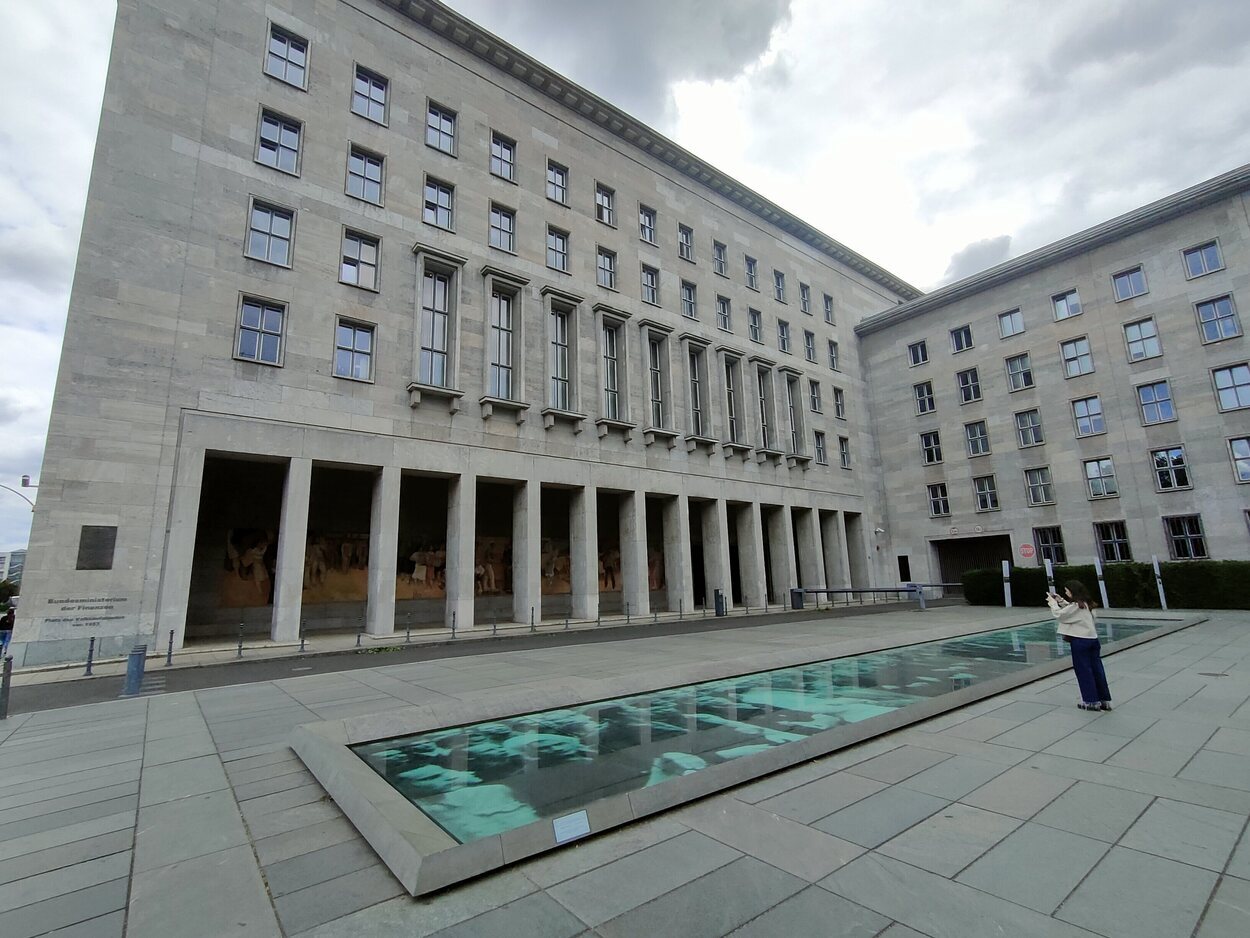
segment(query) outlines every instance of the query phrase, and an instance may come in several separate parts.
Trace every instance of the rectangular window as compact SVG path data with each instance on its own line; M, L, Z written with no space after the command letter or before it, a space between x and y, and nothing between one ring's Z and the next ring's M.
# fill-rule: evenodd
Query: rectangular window
M694 261L694 235L693 231L690 227L683 225L678 225L678 253L680 258L692 262Z
M1162 352L1157 327L1152 316L1123 326L1129 361L1134 362L1160 356Z
M516 219L513 211L504 207L492 204L490 211L489 232L489 245L511 253L515 253L515 239Z
M978 369L976 367L956 373L960 397L960 403L964 404L981 400L981 392Z
M922 453L922 462L926 465L942 463L942 453L939 430L932 430L920 434L920 442Z
M427 117L426 142L428 146L445 153L455 156L456 113L437 104L429 103Z
M550 317L551 335L550 363L551 367L550 396L550 405L558 410L570 411L572 405L570 391L570 331L569 327L570 313L567 309L553 307Z
M771 373L767 369L759 368L756 372L756 386L759 424L760 428L760 445L762 449L769 450L773 448L772 427L770 416L772 411Z
M814 413L821 413L823 408L822 393L820 383L809 379L809 402L810 410Z
M950 515L950 507L947 486L944 482L927 485L930 517L940 517Z
M1007 338L1024 332L1024 326L1022 312L1018 309L998 314L998 321L1001 338Z
M374 326L339 319L336 331L336 344L334 362L334 376L364 381L370 381L372 377L372 360L374 340Z
M805 356L806 360L813 363L817 361L815 337L813 331L804 330L804 340Z
M265 109L262 113L260 127L256 160L261 163L291 174L297 175L302 127L300 123Z
M347 195L378 205L382 203L383 157L353 146L349 151L347 185Z
M497 132L492 131L491 139L490 172L499 177L511 181L515 180L516 145L515 141Z
M291 249L293 237L294 212L254 200L251 208L246 256L255 259L282 266L290 266Z
M431 178L427 178L424 189L423 220L427 223L446 230L452 230L454 226L454 186Z
M963 325L954 329L950 330L950 340L953 353L958 353L973 347L972 331L970 325Z
M659 305L659 271L644 264L641 268L641 297L644 302L655 305Z
M1146 282L1142 268L1139 266L1112 276L1115 299L1118 302L1136 297L1147 292Z
M1241 335L1242 330L1231 297L1226 295L1196 304L1196 310L1203 343L1215 342Z
M343 236L340 276L341 282L371 290L376 290L380 242L375 238L356 231L346 230Z
M548 225L547 234L546 265L550 268L567 273L569 269L569 233Z
M713 241L713 268L715 273L724 276L728 276L727 246L721 242Z
M1168 539L1171 556L1173 560L1203 559L1208 557L1200 515L1185 515L1181 516L1164 517L1163 520Z
M1052 478L1049 467L1038 467L1025 470L1026 493L1028 504L1032 506L1049 504L1054 502Z
M839 388L834 388L834 414L836 419L846 419L845 395L843 390Z
M568 205L568 192L569 172L567 167L550 160L547 165L547 179L546 188L547 198L561 204Z
M513 398L514 354L514 295L496 290L492 292L489 331L487 338L489 357L489 396L509 401Z
M972 478L977 512L982 512L999 510L999 502L996 487L995 477L991 475Z
M1232 438L1228 440L1230 455L1232 462L1234 477L1237 483L1250 483L1250 436Z
M965 432L967 453L970 458L991 453L987 425L983 419L965 424Z
M1082 314L1082 306L1077 289L1073 289L1053 296L1052 301L1054 312L1054 320L1059 321Z
M828 460L826 442L826 434L821 431L814 431L814 452L815 462L819 465L828 465Z
M1183 251L1183 258L1187 279L1192 279L1216 271L1221 270L1224 266L1218 246L1215 240Z
M1094 370L1090 345L1087 337L1080 337L1060 343L1060 347L1065 369L1065 378L1070 378L1090 373Z
M1212 374L1220 411L1225 411L1250 407L1250 364L1242 363L1212 370Z
M1073 400L1072 405L1077 437L1096 435L1106 432L1104 416L1099 395L1094 395L1089 397Z
M1097 545L1103 562L1130 562L1132 558L1125 522L1121 521L1111 521L1109 522L1095 522L1094 527Z
M748 329L749 337L752 341L762 343L762 315L760 311L755 309L748 309Z
M618 341L620 337L620 327L612 324L605 324L603 328L603 369L604 417L614 420L620 420L620 398L619 375Z
M277 26L271 25L269 40L264 71L269 75L301 89L305 89L308 45L307 40Z
M1018 442L1018 446L1022 448L1038 445L1045 443L1039 409L1031 409L1014 414L1014 419Z
M1045 560L1050 560L1053 565L1061 565L1067 563L1066 553L1062 536L1061 528L1056 526L1033 528L1033 534L1034 542L1039 565L1043 565Z
M802 313L808 315L812 315L811 304L811 297L810 286L800 282L799 286L800 294L800 308Z
M750 289L758 291L758 264L756 259L749 256L745 256L745 271L746 285Z
M790 329L789 322L778 320L778 347L780 351L790 354Z
M597 247L597 281L599 285L609 289L616 289L616 253L601 247Z
M639 207L639 223L640 239L651 244L656 244L656 237L657 215L655 210L640 204Z
M697 289L696 285L687 281L681 281L680 294L682 315L688 318L697 319Z
M1137 387L1137 391L1143 424L1147 425L1161 423L1175 420L1176 416L1168 382L1165 380Z
M1185 451L1183 445L1175 446L1151 451L1152 464L1155 475L1157 490L1162 492L1190 488L1191 484L1188 473Z
M1034 382L1029 353L1026 353L1006 358L1006 369L1009 392L1030 388L1034 386Z
M615 191L601 184L596 182L595 195L595 217L600 222L612 226L616 225L615 210Z
M914 396L916 407L916 414L921 415L935 411L935 401L933 389L931 381L926 381L913 385Z
M799 382L797 378L787 376L785 380L786 390L787 415L789 420L790 432L790 453L797 454L802 452L802 427Z
M716 301L716 319L718 328L727 331L732 331L732 315L730 299L722 296L717 296Z
M235 357L264 364L280 365L282 358L283 329L286 311L286 305L244 296L241 305L237 343Z
M908 345L909 367L927 363L929 360L927 349L927 342L922 340Z
M774 291L775 299L781 302L785 302L785 274L775 269L773 273L774 285Z
M648 339L648 366L651 426L659 428L665 427L664 362L665 357L664 338L651 333Z
M386 124L386 109L389 84L388 79L357 65L354 79L351 109L354 113L380 124Z
M838 342L834 340L828 340L827 345L830 369L835 372L840 371L839 346Z
M851 458L849 442L849 438L844 436L838 436L839 443L840 463L841 468L847 470L851 470Z
M741 433L738 416L740 412L740 402L738 396L739 383L738 379L740 365L738 360L726 357L725 362L726 423L728 441L732 443L741 443Z
M1112 457L1104 457L1095 459L1083 461L1084 473L1087 484L1088 493L1091 499L1114 497L1119 495Z
M834 301L832 296L824 293L823 298L824 320L829 324L835 324L834 311Z
M448 387L449 378L450 323L452 288L452 275L443 272L427 271L423 277L421 323L421 340L418 376L419 383L437 387Z
M691 434L698 437L707 436L707 428L705 418L704 353L702 349L692 347L689 351L688 357L690 406L691 416Z

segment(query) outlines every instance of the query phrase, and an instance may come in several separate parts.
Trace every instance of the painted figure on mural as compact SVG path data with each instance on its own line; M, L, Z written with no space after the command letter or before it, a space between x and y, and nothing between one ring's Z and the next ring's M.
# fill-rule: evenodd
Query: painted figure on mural
M272 585L276 562L276 552L273 532L248 528L235 528L227 532L225 559L225 571L236 574L239 580L250 580L254 585L256 600L262 603L272 602Z

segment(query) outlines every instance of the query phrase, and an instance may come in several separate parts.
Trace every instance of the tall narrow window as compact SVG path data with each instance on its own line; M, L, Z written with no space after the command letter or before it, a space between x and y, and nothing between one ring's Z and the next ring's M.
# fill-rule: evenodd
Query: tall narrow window
M657 220L656 211L649 207L639 204L639 223L640 239L651 244L656 244L656 228Z
M344 232L343 239L340 280L345 283L371 290L377 289L377 278L379 243L377 239L359 232L349 230Z
M294 212L259 202L253 202L251 210L246 255L251 258L282 266L289 266L294 220Z
M508 400L513 398L514 296L508 293L493 290L491 298L491 315L488 340L490 358L489 369L489 394L493 397Z
M922 462L926 465L931 465L941 463L943 459L939 430L933 430L920 433L920 444L922 452Z
M846 420L846 410L845 395L843 390L839 388L834 388L834 415L836 419Z
M553 161L549 160L547 166L547 181L546 186L547 198L561 204L568 204L568 168Z
M501 206L492 204L490 211L489 242L490 246L512 253L515 253L515 241L516 219L515 212Z
M256 160L261 163L291 174L297 174L302 125L298 122L267 110L262 113Z
M418 379L420 383L436 387L449 387L449 367L451 275L432 271L424 274L422 294L421 343L418 371Z
M492 132L491 139L490 172L494 175L509 181L515 181L516 142L511 139L497 132Z
M454 186L432 178L427 178L424 189L423 220L427 223L450 231L454 224Z
M809 379L809 408L814 413L821 413L823 409L822 391L820 383ZM835 397L838 392L835 389Z
M716 301L716 315L717 327L725 331L732 331L732 321L730 300L722 296L717 296Z
M748 309L748 334L751 341L762 343L762 315L760 311L755 309Z
M374 339L374 326L370 325L340 320L336 330L336 344L334 364L334 375L339 377L365 381L371 380Z
M925 381L913 385L913 390L917 414L921 415L935 411L935 400L932 381Z
M823 294L824 318L826 323L831 324L835 324L834 307L834 301L832 296L828 294Z
M680 289L681 305L682 315L692 319L697 319L697 290L696 285L687 281L682 281Z
M728 275L727 246L721 242L713 241L713 269L715 273L724 276Z
M830 339L827 343L829 362L830 369L834 371L840 371L839 345L837 341Z
M779 350L786 354L790 354L790 327L788 322L780 320L778 322L778 346Z
M758 263L756 259L746 255L744 260L745 272L746 286L750 289L758 291L759 287L758 280Z
M609 289L616 290L616 253L601 247L597 251L597 281L599 285Z
M641 268L641 297L644 302L655 305L659 305L659 271L644 264Z
M382 198L383 157L353 146L349 152L347 184L347 194L367 202L380 205Z
M798 401L799 395L799 382L797 378L786 376L786 400L790 433L790 453L797 454L802 452L802 425L801 408Z
M271 26L268 48L265 63L265 73L300 89L305 89L308 44L306 40L276 26Z
M838 439L839 447L840 465L842 469L848 470L852 469L849 437L839 435Z
M569 269L569 233L548 225L547 240L546 265L550 268L567 273Z
M551 336L550 366L551 370L550 395L550 405L558 410L567 411L571 410L570 382L570 351L569 312L562 308L553 308L550 316Z
M694 236L693 229L684 225L678 225L678 253L680 258L692 262L694 261Z
M741 437L739 424L738 375L739 364L736 359L726 358L725 363L726 421L727 438L730 443L741 443ZM1247 462L1250 463L1250 451L1247 455ZM1248 479L1250 479L1250 469L1248 469Z
M651 422L652 427L661 428L666 426L664 384L664 339L653 334L648 338L648 361Z
M827 465L828 461L826 437L825 433L821 431L814 431L814 452L815 462L819 465Z
M604 416L609 419L620 420L620 398L618 344L620 333L620 326L605 324L603 328L603 378L604 400Z
M778 270L774 270L773 274L774 284L774 291L775 299L781 302L785 302L785 274Z
M354 113L383 125L386 121L387 96L389 84L388 79L357 65L354 79L351 109Z
M807 361L815 363L817 359L815 335L811 330L804 330L804 343L805 357Z
M445 153L455 156L455 142L457 114L432 102L428 107L427 116L426 141L428 146Z
M759 423L760 429L760 445L762 449L769 450L773 448L770 414L772 404L771 385L771 374L765 369L761 368L756 371L756 385Z
M812 315L811 304L811 295L810 286L800 282L799 286L800 296L800 308L801 312L807 315Z
M704 409L705 405L704 372L703 366L704 360L704 353L701 349L691 348L688 355L689 380L690 388L691 432L694 436L702 437L707 435Z
M611 226L615 226L615 191L601 184L596 184L595 195L595 214L598 221Z

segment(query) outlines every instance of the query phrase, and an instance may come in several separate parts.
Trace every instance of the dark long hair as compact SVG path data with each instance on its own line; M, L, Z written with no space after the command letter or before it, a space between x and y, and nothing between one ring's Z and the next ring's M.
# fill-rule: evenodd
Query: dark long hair
M1064 588L1070 592L1073 602L1086 609L1092 609L1097 606L1084 583L1078 580L1072 580L1064 584Z

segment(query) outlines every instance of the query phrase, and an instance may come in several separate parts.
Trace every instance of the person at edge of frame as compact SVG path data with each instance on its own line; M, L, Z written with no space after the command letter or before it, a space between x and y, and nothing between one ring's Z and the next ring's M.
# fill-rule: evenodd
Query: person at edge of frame
M1063 586L1064 596L1048 591L1046 599L1053 615L1058 621L1057 630L1070 645L1072 663L1082 698L1079 708L1085 710L1111 711L1111 697L1100 653L1101 648L1095 625L1094 612L1095 604L1083 583L1073 580Z
M0 619L0 656L4 655L10 642L15 625L15 611L11 606Z

